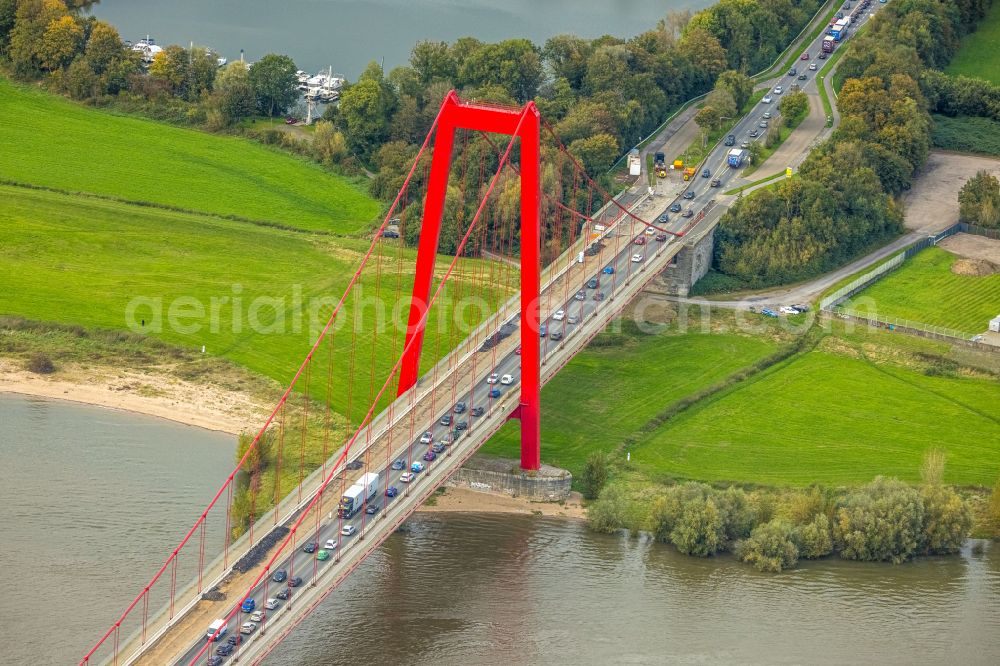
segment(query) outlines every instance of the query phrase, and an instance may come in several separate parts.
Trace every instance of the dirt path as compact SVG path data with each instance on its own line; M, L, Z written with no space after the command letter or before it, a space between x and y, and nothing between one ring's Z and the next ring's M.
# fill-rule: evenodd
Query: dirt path
M1000 267L1000 241L980 236L964 233L960 233L940 241L938 246L964 259L987 261Z
M812 148L818 141L826 128L825 118L818 92L812 88L807 94L809 105L809 113L799 126L795 129L775 152L769 157L761 168L751 176L753 180L763 179L785 171L787 167L797 168L806 157Z

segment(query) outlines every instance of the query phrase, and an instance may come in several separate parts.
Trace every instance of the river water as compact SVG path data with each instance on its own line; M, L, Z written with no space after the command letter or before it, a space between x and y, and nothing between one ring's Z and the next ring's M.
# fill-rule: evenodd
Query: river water
M761 574L727 557L705 560L687 557L647 539L592 534L580 522L524 516L469 514L420 514L373 555L300 626L266 663L281 666L377 664L587 664L750 663L1000 664L1000 544L986 544L980 553L968 548L959 556L923 559L899 566L850 563L833 559L808 563L780 575ZM66 664L74 662L117 615L184 532L232 464L233 438L132 414L55 401L0 395L0 535L0 562L4 563L8 592L0 598L0 613L6 637L3 664ZM156 467L152 480L141 474L147 464Z
M592 38L607 34L628 38L650 29L671 10L704 8L714 0L287 0L277 3L270 0L103 0L94 10L95 15L117 26L123 38L134 41L149 34L161 45L173 43L209 46L233 61L243 48L249 61L271 52L290 55L301 69L313 72L332 66L334 71L354 80L369 62L384 59L386 71L407 62L412 48L418 40L452 40L469 35L487 42L525 36L540 45L550 36L566 33Z

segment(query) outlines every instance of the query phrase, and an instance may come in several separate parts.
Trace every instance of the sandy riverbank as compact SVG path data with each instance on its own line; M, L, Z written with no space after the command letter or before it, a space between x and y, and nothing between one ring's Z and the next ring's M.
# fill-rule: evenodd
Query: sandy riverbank
M561 517L584 520L586 516L581 495L575 492L571 493L570 498L563 503L547 502L535 502L522 498L515 498L507 495L475 491L464 488L446 487L445 493L436 493L428 503L421 507L418 511L433 512L499 513Z
M266 417L267 408L242 394L217 387L188 382L175 377L124 369L66 366L53 375L41 375L24 370L9 360L0 359L0 392L59 399L143 414L216 431L234 434L257 427Z

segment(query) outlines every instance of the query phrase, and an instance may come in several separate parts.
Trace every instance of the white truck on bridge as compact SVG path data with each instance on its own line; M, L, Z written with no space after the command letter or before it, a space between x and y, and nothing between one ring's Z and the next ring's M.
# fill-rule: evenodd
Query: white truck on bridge
M219 640L227 633L228 627L227 623L225 619L216 619L208 627L206 635L206 639L210 641L215 640Z
M366 473L355 482L343 495L339 505L338 514L341 518L348 518L354 515L363 506L365 502L370 500L378 493L380 476L378 474L372 473Z

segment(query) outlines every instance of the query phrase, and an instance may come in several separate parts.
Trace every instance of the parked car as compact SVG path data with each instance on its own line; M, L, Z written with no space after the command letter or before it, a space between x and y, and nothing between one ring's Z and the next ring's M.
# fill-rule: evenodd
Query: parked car
M763 308L760 313L768 317L775 317L775 318L779 315L772 310L768 308Z
M779 308L779 312L790 315L794 315L799 314L798 310L790 306L783 306Z
M632 255L631 260L634 263L638 263L642 261L643 259L643 255L637 253Z

